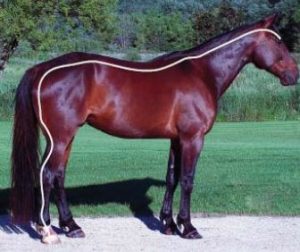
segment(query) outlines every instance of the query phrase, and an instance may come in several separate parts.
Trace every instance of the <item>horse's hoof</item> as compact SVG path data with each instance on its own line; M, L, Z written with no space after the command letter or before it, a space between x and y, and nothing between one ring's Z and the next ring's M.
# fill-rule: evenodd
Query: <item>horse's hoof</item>
M43 236L41 241L43 241L41 242L48 245L53 244L57 244L61 243L61 242L58 236L56 235L58 234L49 234L51 235L47 235Z
M174 235L178 233L177 225L175 223L173 219L172 214L165 214L165 213L161 211L159 217L163 227L162 226L161 233L162 233L166 235Z
M177 235L175 234L179 233L179 231L175 223L172 221L171 223L164 226L162 232L163 234L168 235Z
M58 236L54 230L53 231L52 227L47 227L36 225L36 229L38 233L42 236L41 241L42 243L47 244L57 244L61 242Z
M73 230L66 233L66 236L70 238L83 238L85 237L85 233L81 230L83 229L75 229L77 230Z
M64 231L67 237L72 238L83 238L85 237L85 233L82 231L81 227L77 225L73 218L72 218L67 221L64 221L60 220L59 223L60 229L61 227Z
M203 237L198 233L199 232L195 229L191 231L186 233L184 232L181 236L182 238L187 239L200 239Z
M171 227L166 227L162 232L163 234L168 235L175 235L177 232L177 230Z

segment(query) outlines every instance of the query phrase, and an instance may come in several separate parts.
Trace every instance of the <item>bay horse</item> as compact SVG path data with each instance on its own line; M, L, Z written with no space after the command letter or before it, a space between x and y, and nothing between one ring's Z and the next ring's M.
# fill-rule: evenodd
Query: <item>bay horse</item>
M166 181L166 190L160 214L164 234L174 234L178 232L178 227L182 227L180 234L183 238L194 239L202 237L191 223L190 210L190 203L196 164L204 143L204 137L211 130L216 118L218 100L230 85L244 66L252 62L256 67L266 70L279 78L283 86L296 84L299 74L296 62L273 29L276 17L273 15L251 25L246 25L216 37L203 44L191 49L164 55L147 62L130 62L94 54L80 53L70 53L39 64L26 71L17 89L14 122L12 160L12 186L11 202L12 218L15 223L32 221L37 223L38 230L43 234L42 241L46 243L57 243L59 239L50 225L49 199L52 188L59 214L59 226L65 229L68 237L84 237L84 232L74 220L68 206L64 185L65 171L74 136L79 128L86 123L108 134L125 138L170 138L170 149ZM173 218L172 206L173 194L179 182L181 186L181 194L180 207L176 224ZM40 162L38 148L39 128L44 135L47 143L45 153Z

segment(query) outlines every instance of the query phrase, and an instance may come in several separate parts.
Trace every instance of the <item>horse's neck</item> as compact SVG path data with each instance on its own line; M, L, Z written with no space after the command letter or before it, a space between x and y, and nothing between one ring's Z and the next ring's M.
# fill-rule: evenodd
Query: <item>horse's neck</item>
M243 41L240 43L238 42L233 44L227 48L224 48L218 51L211 56L209 62L209 67L211 72L210 75L216 90L217 97L220 98L227 89L231 84L241 70L246 64L250 62L251 48L251 42L247 42L247 47Z

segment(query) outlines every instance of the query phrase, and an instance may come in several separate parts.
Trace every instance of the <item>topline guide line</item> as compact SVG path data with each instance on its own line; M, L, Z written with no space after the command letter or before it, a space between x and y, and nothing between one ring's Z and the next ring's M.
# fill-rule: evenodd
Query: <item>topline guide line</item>
M54 147L54 142L50 132L43 120L43 116L40 96L42 83L45 78L51 73L59 69L65 68L87 64L99 64L128 71L143 73L150 73L159 72L168 69L181 63L188 60L197 59L201 58L230 44L231 44L240 39L251 34L259 32L267 32L272 34L281 40L281 36L274 31L269 29L265 29L256 29L243 34L216 47L209 50L199 55L185 57L167 65L157 68L150 69L144 68L146 69L138 68L128 67L104 61L98 60L88 60L57 66L50 69L44 73L39 82L37 92L38 109L39 119L41 124L48 136L50 141L50 150L41 167L40 174L40 184L42 203L41 205L40 216L42 223L45 229L46 234L49 234L49 229L51 224L47 225L43 217L43 213L45 206L45 202L43 186L43 172L46 164L50 158L52 154Z

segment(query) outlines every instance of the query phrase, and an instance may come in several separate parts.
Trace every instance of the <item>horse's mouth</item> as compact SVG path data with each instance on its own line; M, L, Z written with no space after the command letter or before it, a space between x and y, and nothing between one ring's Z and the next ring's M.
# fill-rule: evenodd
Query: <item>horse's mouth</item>
M296 85L299 78L299 73L295 74L293 74L290 72L285 72L280 79L282 84L283 85L287 86L292 85Z

